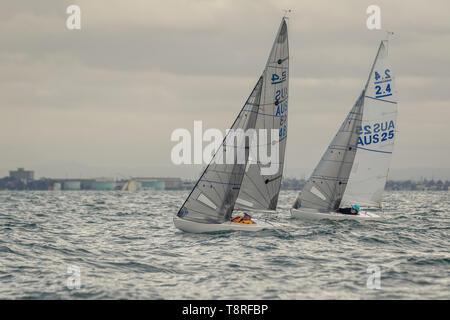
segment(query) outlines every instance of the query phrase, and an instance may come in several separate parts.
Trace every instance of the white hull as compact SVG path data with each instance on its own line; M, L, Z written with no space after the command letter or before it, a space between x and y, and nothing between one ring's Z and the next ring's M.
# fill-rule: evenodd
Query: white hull
M173 219L175 227L183 231L193 233L205 233L223 231L242 231L253 232L260 231L266 229L273 229L276 227L271 224L253 219L254 224L246 224L242 223L226 222L219 224L213 224L199 223L186 220L175 216Z
M357 215L352 215L344 214L333 212L318 212L317 210L309 209L296 209L292 208L290 209L292 217L305 220L320 220L324 219L339 220L377 220L382 219L382 217L372 212L366 211L362 211Z

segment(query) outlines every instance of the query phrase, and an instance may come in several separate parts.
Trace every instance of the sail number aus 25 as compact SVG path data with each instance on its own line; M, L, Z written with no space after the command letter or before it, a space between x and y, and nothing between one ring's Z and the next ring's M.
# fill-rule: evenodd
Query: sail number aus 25
M393 139L395 135L395 124L393 120L377 123L371 125L357 126L356 131L359 135L357 144L363 146L371 144L380 143L389 140Z

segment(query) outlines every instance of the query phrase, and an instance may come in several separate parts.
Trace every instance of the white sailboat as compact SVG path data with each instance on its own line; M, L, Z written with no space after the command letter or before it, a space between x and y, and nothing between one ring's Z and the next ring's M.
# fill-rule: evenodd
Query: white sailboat
M122 186L121 191L130 191L134 192L140 190L141 188L141 184L137 181L133 179L129 179L131 180L126 181L126 183Z
M372 211L361 211L356 215L348 215L335 212L338 208L349 207L353 205L381 209L382 194L385 186L396 135L395 131L397 114L397 95L395 91L394 76L388 60L388 43L385 39L380 45L367 82L363 91L325 152L291 209L291 213L293 217L305 219L380 219L379 215Z
M275 129L279 130L279 146L280 156L278 170L276 174L265 176L261 174L262 164L252 159L249 154L248 141L240 141L245 148L245 163L240 164L236 161L232 164L217 163L216 158L222 157L228 146L226 137L174 218L174 225L183 231L197 233L233 230L248 231L256 231L273 228L272 224L253 219L253 224L237 223L230 221L239 196L239 202L243 207L272 210L276 208L281 181L283 167L287 128L288 59L289 60L288 48L287 25L283 17L270 53L268 61L262 74L231 128L235 130L262 129ZM269 147L273 140L269 138L267 143ZM233 152L235 160L238 152Z

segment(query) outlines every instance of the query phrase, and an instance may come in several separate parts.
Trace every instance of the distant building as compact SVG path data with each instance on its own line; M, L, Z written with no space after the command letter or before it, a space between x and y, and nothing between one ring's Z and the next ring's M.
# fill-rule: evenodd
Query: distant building
M183 189L183 182L180 178L160 177L138 177L140 178L135 178L136 181L141 182L142 186L142 188L150 188L156 190L178 190Z
M30 181L34 180L34 171L23 170L25 169L23 168L18 168L18 170L14 171L15 170L10 171L9 174L12 179L20 181L26 183Z
M81 181L77 180L65 180L63 183L63 190L81 190Z
M91 190L115 190L116 186L116 182L113 180L105 178L97 178L99 179L95 179L91 184Z

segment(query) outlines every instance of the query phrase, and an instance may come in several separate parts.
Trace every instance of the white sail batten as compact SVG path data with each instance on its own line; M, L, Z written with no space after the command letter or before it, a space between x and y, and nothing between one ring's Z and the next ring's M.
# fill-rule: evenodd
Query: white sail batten
M228 140L229 136L227 135L199 179L183 205L178 212L177 217L193 222L213 224L222 223L230 219L241 185L248 157L250 140L249 142L244 136L243 139L237 138L238 142ZM259 106L263 82L263 78L261 77L250 95L231 128L233 130L243 129L244 131L255 127L256 120ZM245 159L244 163L238 163L238 148L245 148ZM234 162L228 164L226 160L227 148L229 153L233 147L233 151Z
M396 134L397 102L397 98L394 75L388 60L387 41L382 41L379 48L366 84L363 116L358 138L357 151L347 187L345 191L341 206L349 206L353 204L369 207L381 207L382 196L386 182L394 145Z
M283 172L287 135L288 98L289 78L289 56L288 37L286 20L283 18L277 34L264 70L262 75L263 83L260 102L255 128L259 134L261 128L267 130L266 142L264 148L269 153L273 144L276 143L271 135L271 130L274 129L278 131L278 147L279 155L277 159L269 165L261 163L259 157L250 157L246 169L238 199L236 205L241 208L267 210L275 210L278 202L278 195L280 190ZM268 174L262 174L261 169L271 165L276 169ZM258 135L258 144L260 147L261 143Z

